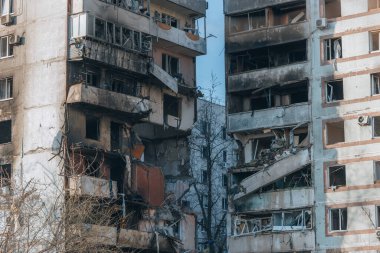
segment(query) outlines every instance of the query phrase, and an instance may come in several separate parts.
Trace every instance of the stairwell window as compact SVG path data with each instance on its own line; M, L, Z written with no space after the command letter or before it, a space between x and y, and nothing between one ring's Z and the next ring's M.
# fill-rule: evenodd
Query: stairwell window
M13 47L14 46L10 45L10 36L2 36L4 37L0 37L0 59L5 58L12 56L13 56Z
M13 12L13 0L0 0L0 16L3 16L9 14Z
M330 217L330 225L329 227L331 232L336 231L343 231L347 230L347 208L339 208L337 209L330 209L329 215Z
M0 79L0 101L5 100L12 98L12 93L13 79L11 78L7 78L3 79Z

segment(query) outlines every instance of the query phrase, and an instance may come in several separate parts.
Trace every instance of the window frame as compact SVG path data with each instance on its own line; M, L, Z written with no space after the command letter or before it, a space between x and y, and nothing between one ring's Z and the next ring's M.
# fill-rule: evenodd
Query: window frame
M0 39L0 60L3 59L9 58L14 56L13 47L14 46L10 45L9 38L13 35L8 35L4 36L1 36ZM4 37L5 39L6 37L6 54L5 56L1 56L2 45Z
M344 79L336 79L334 80L330 80L325 82L325 102L328 103L333 103L343 101L345 100L344 95ZM341 80L342 92L342 99L335 100L333 99L334 91L334 86L330 83L336 83L340 82ZM330 86L332 90L332 91L329 92ZM329 95L331 94L332 96Z
M328 178L327 176L328 182L328 188L331 189L334 187L346 187L347 185L347 178L346 167L345 165L337 164L329 167L328 166L327 172L328 170ZM331 185L330 173L332 168L343 168L344 170L344 178L345 184L343 185Z
M100 126L101 128L101 122L99 117L87 116L86 115L85 123L86 121L85 130L85 138L88 140L96 141L100 141L101 137ZM96 128L97 134L97 138L92 138L92 137L88 135L87 126L88 128L88 121L91 120L95 120L97 123L97 130Z
M369 44L370 42L369 48L369 52L372 53L379 52L380 50L380 30L376 30L372 31L369 31ZM377 50L372 49L374 48L373 41L374 36L372 35L377 34L378 36L377 40L378 40Z
M11 187L12 183L12 164L0 164L0 188L9 187ZM6 177L2 176L5 175ZM4 172L5 170L5 174ZM10 171L7 171L8 170Z
M379 135L375 135L375 119L378 119L380 121L380 116L372 116L371 119L372 133L372 137L373 139L377 139L380 138L380 132ZM380 130L380 126L379 127L379 132ZM380 122L378 123L380 124Z
M0 96L0 102L2 101L6 101L12 99L13 99L13 77L5 77L7 78L0 79L0 85L1 87L1 82L4 81L6 93L4 98L1 98Z
M228 198L224 197L222 197L222 209L223 211L227 211L228 209Z
M348 231L348 208L346 207L344 208L330 208L329 211L329 232L337 232ZM335 210L339 210L339 229L337 230L335 230L331 227L333 226L332 217L332 211L334 211ZM342 215L344 209L346 212L346 221L345 219L346 224L346 228L344 229L342 229L342 223L343 225L342 219Z
M370 73L371 83L371 95L374 96L380 95L380 73L372 73L371 75ZM376 85L378 88L378 93L375 93L375 89Z
M324 61L332 61L334 60L343 58L343 50L342 37L335 37L333 38L328 38L323 40ZM335 54L334 43L335 40L340 40L341 53L340 57L337 58ZM334 56L333 54L334 52Z
M12 0L0 0L0 17L7 15L11 15L14 14L14 1ZM3 1L7 1L8 3L8 11L3 13Z

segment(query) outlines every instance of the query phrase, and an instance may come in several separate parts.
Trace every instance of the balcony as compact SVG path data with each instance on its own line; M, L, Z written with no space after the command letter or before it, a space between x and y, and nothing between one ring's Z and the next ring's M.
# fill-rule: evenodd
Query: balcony
M307 103L301 103L283 107L277 107L273 108L254 111L244 112L233 114L228 114L228 132L244 132L257 130L267 128L272 128L296 125L302 122L311 122L310 109L310 105Z
M263 169L255 174L244 179L239 185L245 190L239 193L234 196L234 200L237 200L247 196L248 195L253 193L259 189L271 183L296 171L310 163L310 152L307 148L303 150L301 150L294 154L290 154L290 155Z
M112 198L117 197L117 182L104 179L87 176L78 176L69 178L69 192L71 196L77 195L82 196L87 196L105 198Z
M69 61L81 61L85 59L92 60L97 62L114 66L114 67L129 71L129 72L142 75L148 75L148 67L150 60L147 56L129 51L126 50L119 47L114 47L89 38L76 39L74 44L69 45Z
M289 190L281 190L258 194L254 194L238 200L234 202L235 210L238 212L259 212L265 210L275 210L292 209L296 209L311 206L313 206L314 200L314 190L311 188L297 188Z
M86 22L89 29L84 25L80 27L85 30L80 32L90 32L91 28L94 27L94 23L91 19L95 17L100 17L108 23L113 23L131 30L137 31L158 38L158 41L154 39L155 43L168 47L177 52L192 56L202 55L206 54L206 40L202 38L186 32L182 30L155 22L151 17L101 1L85 0L78 0L76 4L74 13L79 13L71 16L72 20L78 17L85 16L89 18L83 18L83 22ZM173 0L173 2L184 3L190 3L190 1L182 0ZM190 6L196 6L192 1ZM199 0L198 2L204 2ZM92 13L90 15L86 13Z
M272 68L267 68L256 70L249 71L236 74L228 76L228 92L236 92L249 90L272 86L276 84L283 84L300 81L308 79L310 72L311 67L310 62L300 62Z
M234 253L259 252L294 252L313 251L315 243L315 236L314 231L310 230L304 230L302 231L297 231L289 233L281 233L259 234L253 234L245 236L235 237L228 237L229 252Z
M134 230L121 229L118 240L118 247L124 247L133 249L146 250L157 250L157 243L159 247L159 251L166 252L173 252L174 250L171 243L167 237L161 235L157 235L155 233L145 232ZM157 237L158 236L158 243L156 241Z
M271 27L263 28L232 34L226 37L226 52L229 53L238 52L244 50L254 49L279 44L292 42L307 39L310 33L309 28L309 22L300 22L300 23Z
M86 105L91 107L100 108L110 112L123 113L127 116L132 116L144 118L148 116L150 112L151 108L151 102L145 99L123 94L114 92L107 90L81 84L77 84L71 86L68 94L67 103L74 105L80 104Z

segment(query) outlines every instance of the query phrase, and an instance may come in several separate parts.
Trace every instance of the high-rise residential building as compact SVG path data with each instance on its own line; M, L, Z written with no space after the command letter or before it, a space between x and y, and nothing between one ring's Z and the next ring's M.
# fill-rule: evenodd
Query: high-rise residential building
M196 119L196 57L206 53L205 26L198 27L199 19L205 19L206 0L0 0L0 206L0 252L100 252L140 250L159 252L193 252L195 248L195 215L190 211L184 211L173 197L170 185L179 178L190 177L188 166L190 158L187 138Z
M239 165L230 170L231 185L228 230L228 249L230 253L264 252L378 252L380 248L380 207L379 174L380 98L379 86L380 58L379 52L380 0L273 0L269 1L253 0L224 0L226 41L226 88L228 132L239 142Z

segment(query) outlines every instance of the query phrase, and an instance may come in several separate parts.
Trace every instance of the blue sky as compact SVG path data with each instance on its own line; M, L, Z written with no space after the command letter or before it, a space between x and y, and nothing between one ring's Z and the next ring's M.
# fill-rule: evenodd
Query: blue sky
M207 16L206 20L207 24L207 35L211 34L216 36L218 38L210 37L207 40L207 55L198 57L197 60L197 84L201 89L202 93L207 93L207 90L210 86L211 82L211 74L213 73L216 77L219 83L220 83L217 88L216 96L224 103L225 92L224 61L224 23L223 4L223 0L208 0L209 7L207 11Z

